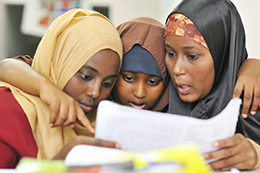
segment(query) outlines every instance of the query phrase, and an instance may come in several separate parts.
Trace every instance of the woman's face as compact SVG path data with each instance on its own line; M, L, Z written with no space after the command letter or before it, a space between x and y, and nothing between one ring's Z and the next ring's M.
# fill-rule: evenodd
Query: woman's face
M108 97L110 93L114 83L117 77L117 73L119 69L120 62L118 54L111 50L106 49L98 52L91 57L81 68L68 82L64 88L64 92L65 92L79 102L79 103L85 114L87 114L96 109L100 101L104 100Z
M165 37L166 59L166 63L170 76L177 91L181 99L186 102L193 102L198 100L206 96L210 91L212 87L214 80L214 66L213 59L209 51L209 50L185 37L182 37L173 35L169 35Z
M121 104L141 109L151 109L157 102L161 95L163 91L163 83L161 78L155 76L142 73L124 72L120 72L120 74L115 85L114 91L115 93L117 98Z

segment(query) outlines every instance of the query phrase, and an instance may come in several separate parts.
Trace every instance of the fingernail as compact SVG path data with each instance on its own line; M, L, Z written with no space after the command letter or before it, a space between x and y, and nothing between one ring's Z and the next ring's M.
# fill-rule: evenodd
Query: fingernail
M256 111L251 111L251 114L254 115L256 114Z
M116 142L115 147L119 149L121 148L121 145L118 143L117 144Z
M219 142L213 142L212 145L214 147L219 147Z
M243 119L244 118L247 118L247 114L242 114Z
M49 124L52 129L54 125L53 124L53 123L51 123Z
M203 154L203 157L206 159L209 157L208 154Z

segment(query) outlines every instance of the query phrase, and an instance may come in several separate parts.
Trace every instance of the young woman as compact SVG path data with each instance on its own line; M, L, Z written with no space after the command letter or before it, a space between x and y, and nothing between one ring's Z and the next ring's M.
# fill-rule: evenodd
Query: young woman
M49 80L56 86L77 101L84 113L89 119L94 124L96 107L100 101L105 99L109 96L120 69L122 54L122 44L118 33L116 29L110 21L102 15L96 12L79 9L75 9L70 11L59 17L54 21L42 39L38 47L32 64L32 68ZM21 157L27 156L42 159L63 158L70 149L75 145L81 143L111 147L117 147L116 143L112 142L95 139L87 136L91 136L87 129L80 123L76 122L74 128L64 127L50 128L48 125L50 114L50 107L43 102L39 97L29 94L7 83L0 82L0 108L1 112L0 133L0 168L14 168ZM37 82L37 80L33 81L29 79L23 83ZM61 112L65 109L61 107ZM77 135L85 135L83 137Z
M222 111L232 97L232 95L236 82L238 71L240 67L247 57L245 45L245 35L243 26L239 15L234 5L228 0L199 0L195 1L189 0L184 0L179 4L167 18L165 34L166 62L167 68L171 78L171 83L169 103L169 112L173 113L205 119L210 118ZM210 164L215 171L229 170L234 167L240 169L254 169L259 167L260 161L259 157L260 150L259 146L260 142L260 114L258 109L255 116L249 116L246 120L240 117L237 126L237 133L231 138L215 142L211 145L219 149L213 152L204 154L206 159L218 159Z
M145 17L139 17L123 23L117 27L123 44L123 61L119 76L111 95L111 99L121 104L141 109L146 109L158 111L163 111L167 108L168 100L169 88L167 89L169 78L165 63L165 52L163 39L164 27L161 23L151 18Z

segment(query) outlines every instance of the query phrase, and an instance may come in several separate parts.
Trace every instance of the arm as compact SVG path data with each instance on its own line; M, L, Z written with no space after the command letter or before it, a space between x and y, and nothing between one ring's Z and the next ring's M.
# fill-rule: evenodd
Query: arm
M250 106L252 105L250 112L251 115L255 115L259 105L260 105L260 73L259 69L260 65L260 60L258 59L247 59L242 65L238 73L238 77L234 90L233 94L233 98L240 98L241 95L244 90L244 93L242 114L242 118L247 118Z
M31 67L25 63L21 61L13 59L7 59L0 61L0 80L11 84L30 94L40 97L42 101L50 106L51 113L50 118L50 126L53 127L61 125L74 127L74 123L77 117L83 125L92 133L94 133L94 130L89 121L86 117L83 111L75 100L61 90L48 79L35 71Z

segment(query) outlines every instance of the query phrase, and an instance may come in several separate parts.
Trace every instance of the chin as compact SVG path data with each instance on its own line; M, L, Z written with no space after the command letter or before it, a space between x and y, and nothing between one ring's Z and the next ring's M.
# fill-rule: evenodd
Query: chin
M198 99L192 97L185 95L187 96L179 95L181 100L185 102L191 103L197 101Z

